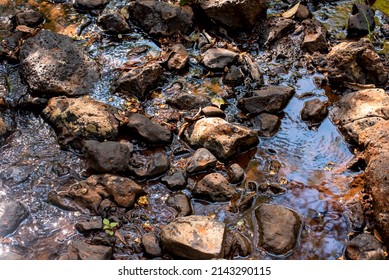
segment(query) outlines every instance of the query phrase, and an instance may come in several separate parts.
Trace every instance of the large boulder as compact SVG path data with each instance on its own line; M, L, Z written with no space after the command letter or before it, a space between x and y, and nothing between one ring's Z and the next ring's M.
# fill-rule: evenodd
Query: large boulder
M220 118L202 118L196 122L185 131L186 138L191 145L197 147L203 147L207 149L218 158L222 160L226 160L238 154L248 150L256 146L259 142L257 132L249 128L242 126L230 123Z
M226 225L209 217L201 216L190 216L177 218L167 225L162 228L161 237L163 247L165 251L182 258L196 260L203 259L222 258L224 253L224 246L226 235Z
M384 85L388 80L389 75L379 56L375 51L374 47L367 39L362 39L359 41L343 42L333 47L327 56L328 66L328 77L331 87L336 88L347 88L350 83Z
M119 123L114 115L117 113L117 109L106 104L94 100L90 98L71 98L57 97L49 100L47 107L42 112L43 116L55 129L59 135L62 144L66 144L72 140L79 139L112 140L116 138L118 134Z
M296 247L302 227L302 224L300 216L292 210L282 206L267 204L263 204L256 209L255 214L258 222L259 238L258 246L262 247L267 251L273 254L287 254Z
M222 175L218 173L212 173L207 175L197 183L192 191L193 196L199 198L209 200L213 202L222 202L229 201L236 193L235 189L231 186L227 179Z
M4 237L9 234L13 233L28 216L29 212L25 205L18 201L15 202L11 201L2 201L0 204L0 237Z
M254 25L262 18L260 17L266 18L267 0L216 0L218 1L210 0L200 0L200 7L209 18L218 23L220 23L231 29L243 29Z
M42 30L36 35L26 40L20 50L20 72L29 87L35 94L46 95L66 95L71 96L87 94L98 80L99 76L97 63L90 58L82 51L78 48L71 38L63 35L57 34L48 30Z
M178 33L187 33L192 29L193 12L190 6L182 6L154 0L136 0L129 8L130 20L137 25L138 25L151 35L156 36L169 36Z

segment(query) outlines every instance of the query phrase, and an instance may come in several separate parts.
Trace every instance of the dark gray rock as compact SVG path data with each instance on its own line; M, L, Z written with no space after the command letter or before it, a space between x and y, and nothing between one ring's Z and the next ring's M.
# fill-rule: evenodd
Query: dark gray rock
M198 148L192 156L187 163L186 169L187 173L194 173L203 171L214 168L216 166L217 160L217 159L211 152L204 148Z
M201 107L205 107L211 105L212 105L211 99L207 96L199 94L181 93L174 95L167 98L166 102L170 105L174 106L181 110L186 110L197 109Z
M89 167L98 172L105 173L110 173L111 172L116 173L125 172L128 168L131 153L133 149L133 145L129 143L122 143L110 141L103 142L99 142L94 140L85 140L83 151Z
M177 44L172 47L170 56L167 63L168 68L172 70L172 69L179 70L184 69L187 64L189 60L189 56L187 51L185 47L181 44Z
M280 39L284 37L293 30L294 30L296 22L294 20L282 17L274 17L276 18L271 18L268 23L268 30L267 39L265 43L266 46L271 46L271 44Z
M177 216L179 217L188 216L192 214L193 212L192 206L190 200L185 194L181 193L177 193L172 195L167 199L166 204L176 209L178 213Z
M165 251L179 257L195 260L219 258L222 258L224 254L224 246L226 235L226 225L209 217L201 216L190 216L186 217L181 217L177 218L167 225L162 228L161 237L163 247Z
M128 33L130 30L130 28L126 20L119 12L115 11L114 12L110 12L104 13L100 16L99 17L97 23L107 34L112 34L112 35Z
M270 137L276 134L281 126L281 122L280 118L276 115L266 113L262 113L253 119L253 123L257 126L258 126L258 135L261 136L266 137Z
M304 38L301 47L305 51L311 53L317 52L324 53L328 52L327 34L327 30L325 28L320 22L313 18L314 19L308 19L303 21L303 25L305 26L304 34Z
M161 152L157 152L149 156L145 156L133 155L130 161L129 170L137 176L141 178L151 178L159 176L165 174L170 168L170 163L169 159L165 154Z
M245 173L243 169L239 164L235 163L228 167L228 172L230 180L230 182L234 184L242 182L245 177Z
M87 10L99 9L103 9L104 7L110 0L75 0L73 4L76 9Z
M44 19L43 15L40 12L32 10L25 10L27 11L22 11L17 13L14 18L16 26L17 25L23 25L34 28L35 27L36 27L42 23L43 23Z
M309 124L310 127L314 127L319 126L321 122L325 119L328 114L327 102L321 100L316 98L308 101L304 102L303 108L301 112L301 119Z
M147 143L152 144L166 144L171 143L172 139L172 134L170 130L163 126L159 124L153 122L148 118L144 115L136 113L129 115L127 126L134 135Z
M212 106L207 106L203 108L202 109L201 111L204 116L208 118L213 117L218 117L224 119L226 118L226 116L224 112L220 109L216 107Z
M352 14L349 19L348 23L347 32L348 37L362 37L367 35L375 29L374 11L368 6L360 3L353 3Z
M227 73L225 75L223 79L223 83L230 86L237 86L241 84L244 80L245 77L243 73L240 68L234 65L232 65L229 69Z
M380 242L375 239L375 237L369 234L364 233L357 236L347 243L345 250L345 255L347 259L356 260L386 260L385 253L385 248Z
M297 213L287 208L277 205L263 204L256 209L255 214L258 222L259 238L258 246L262 247L267 251L273 254L287 254L296 247L302 227L301 219Z
M235 62L238 58L239 54L235 52L226 49L218 48L211 48L206 51L203 55L203 62L205 66L213 70L222 70L226 67L229 66Z
M102 230L103 226L102 217L100 216L93 216L83 220L77 222L75 226L76 230L82 233L86 233L95 230Z
M199 198L209 200L215 202L222 202L230 200L234 196L236 192L234 188L230 185L227 179L222 175L218 173L212 173L207 175L197 183L192 191L193 196Z
M158 257L162 255L162 251L161 247L159 243L159 239L158 238L154 232L148 232L142 236L142 244L147 254L153 257Z
M246 97L240 100L238 105L241 109L246 111L250 113L257 114L265 112L270 113L276 113L281 111L288 103L294 93L294 89L290 87L286 86L268 86L261 89L251 92L248 97Z
M78 240L72 242L69 247L67 253L59 258L61 260L110 260L112 257L112 248L107 246L99 245L95 245L89 244L82 240Z
M2 201L0 204L0 237L4 237L12 233L17 230L21 223L28 217L29 213L28 209L25 205L18 201L15 202L11 201Z
M132 97L135 97L141 100L145 99L151 90L157 88L164 79L163 74L163 68L157 63L153 63L148 65L133 69L129 71L125 71L120 74L115 80L113 86L113 91L118 93Z
M152 0L136 0L129 8L130 20L137 25L138 25L148 33L153 36L168 36L181 33L184 34L188 33L192 29L193 12L190 6L186 6L176 5L169 3Z
M164 176L161 180L164 183L168 186L168 188L175 191L176 190L184 189L186 187L187 183L187 181L184 173L179 171L177 172L175 172L171 175Z
M20 60L19 70L22 76L30 88L35 94L44 95L66 95L71 96L88 94L99 77L99 70L96 62L91 59L77 47L70 37L58 34L48 30L42 30L36 35L27 39L21 47L19 56Z

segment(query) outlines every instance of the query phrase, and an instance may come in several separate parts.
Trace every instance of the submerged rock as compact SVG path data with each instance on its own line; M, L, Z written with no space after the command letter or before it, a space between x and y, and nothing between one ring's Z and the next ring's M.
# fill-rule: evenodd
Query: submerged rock
M254 130L238 125L232 124L220 118L201 118L185 131L186 138L191 145L197 147L203 147L207 149L218 158L222 160L226 160L250 149L256 146L259 142L258 135Z
M215 220L209 217L201 216L190 216L177 218L167 225L162 228L161 237L164 250L165 251L179 257L196 260L203 259L222 258L224 253L224 245L226 233L226 227L224 223Z
M257 116L253 119L253 123L258 126L258 132L259 136L266 137L270 137L276 134L281 126L281 122L280 118L276 115L266 113L262 113Z
M301 119L309 124L309 126L314 127L320 125L321 122L325 119L328 114L327 102L321 100L316 98L308 101L304 102L303 108L301 112Z
M0 204L0 237L4 237L14 232L20 225L29 215L29 211L25 205L18 201L14 202L15 201L2 201Z
M349 19L348 23L347 32L348 37L362 37L367 35L374 30L375 26L374 16L374 12L369 6L359 3L354 3L352 9L352 14Z
M168 36L181 33L186 34L192 29L193 12L190 6L184 6L153 0L136 0L129 8L130 20L137 25L144 29L148 33L153 36Z
M197 183L192 191L193 196L199 198L209 200L215 202L222 202L230 200L234 196L236 192L235 190L224 176L218 173L212 173L207 175Z
M72 241L69 247L67 253L59 258L61 260L110 260L112 257L112 248L107 246L99 245L95 245L89 244L82 240Z
M345 250L345 255L347 259L356 260L386 260L385 254L384 247L380 242L375 239L375 237L369 234L364 233L357 236L347 243Z
M283 206L266 204L263 204L256 209L255 214L258 222L259 238L258 246L262 247L268 252L279 255L288 253L296 247L302 225L301 219L297 213Z
M99 77L97 63L91 59L77 47L70 37L62 35L46 30L42 30L36 35L27 39L22 46L20 50L20 63L19 67L21 75L25 80L29 87L35 94L42 95L66 95L71 96L88 94Z
M188 161L186 169L187 173L194 173L207 170L215 167L217 162L216 158L211 152L204 148L199 148Z
M228 27L232 29L241 29L253 26L262 18L266 19L267 1L265 0L220 0L216 1L212 0L201 0L200 3L200 7L209 18Z
M205 66L213 70L223 70L225 67L230 65L235 62L238 58L239 54L235 52L226 49L218 48L211 48L206 51L203 55L203 62Z

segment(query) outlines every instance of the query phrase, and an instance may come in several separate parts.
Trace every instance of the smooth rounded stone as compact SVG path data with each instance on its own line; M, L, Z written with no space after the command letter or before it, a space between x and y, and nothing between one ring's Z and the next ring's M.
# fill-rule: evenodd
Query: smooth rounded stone
M243 169L239 164L235 163L228 167L228 173L230 178L230 182L234 184L242 182L245 176L245 173Z
M373 45L366 39L362 39L358 41L343 42L333 47L326 57L328 68L328 79L331 87L335 89L347 88L351 84L355 83L362 84L368 84L383 85L388 81L389 75L379 56L376 52Z
M87 10L100 9L104 8L105 5L109 3L110 0L74 0L74 2L73 4L75 8L80 9Z
M83 220L77 222L75 226L76 230L82 233L86 233L95 230L102 230L103 226L102 217L100 216L93 216Z
M211 152L204 148L198 148L192 156L187 163L186 169L187 173L194 173L211 169L215 167L217 162L217 159Z
M253 114L257 114L265 112L268 113L278 113L284 109L295 92L293 88L286 86L266 86L264 88L250 92L248 97L243 98L239 101L238 106L243 110Z
M385 253L385 248L380 242L375 239L375 237L369 234L364 233L357 236L347 243L345 250L345 255L347 259L356 260L386 260Z
M262 113L254 118L253 123L258 126L258 132L259 136L266 137L270 137L275 135L278 131L281 125L281 121L279 117L276 115L266 113Z
M17 25L24 25L32 28L37 26L42 23L43 23L44 19L43 15L40 12L32 10L25 10L27 11L22 11L16 14L14 18L16 26Z
M266 19L267 4L267 0L216 0L218 1L210 0L201 0L200 3L200 7L209 18L214 21L220 23L229 28L234 29L244 29L252 26L259 22L262 19Z
M364 4L358 3L354 3L352 9L351 15L348 21L347 34L348 37L362 37L368 35L370 31L373 31L375 27L374 12L370 7Z
M187 34L192 28L193 12L191 7L187 5L183 6L176 4L176 5L169 3L152 0L136 0L129 8L130 20L135 24L139 26L152 36L169 36L175 34Z
M302 50L308 52L312 54L315 52L326 53L328 52L328 48L329 46L327 42L327 31L325 27L318 21L313 18L311 19L307 19L302 22L305 28L304 31L304 38L301 46Z
M103 13L100 17L99 15L97 23L107 34L112 34L112 35L128 33L130 30L130 28L126 20L119 12L115 11L111 12Z
M181 44L177 44L172 47L170 56L167 63L168 69L173 70L171 69L179 70L184 69L187 64L189 60L189 56L187 51L185 47Z
M27 39L21 47L19 56L20 60L19 71L31 90L38 95L63 95L72 96L88 94L99 78L99 71L97 63L80 50L71 38L48 30L41 30L38 34Z
M113 91L124 95L137 98L141 100L145 99L150 92L152 90L158 87L163 79L163 69L160 64L156 63L146 65L126 71L121 72L119 76L114 80L113 85Z
M162 256L162 251L161 247L159 243L159 239L158 238L154 232L148 232L142 236L142 244L147 254L153 257L157 257Z
M256 219L258 223L259 239L258 246L262 247L267 251L273 254L284 255L290 252L296 247L302 227L301 219L297 213L292 210L282 206L267 204L263 204L255 210Z
M220 160L226 160L233 157L254 147L259 143L257 132L252 129L230 123L220 118L202 118L193 124L190 128L185 131L185 136L191 146L199 147L203 147L207 149Z
M166 202L168 206L172 207L177 210L178 214L176 215L179 217L188 216L192 214L193 212L192 206L189 197L182 193L176 193L178 194L173 194L168 198Z
M212 106L207 106L203 108L202 109L201 111L204 116L208 118L213 117L218 117L224 119L226 118L226 116L224 112L220 109L216 107Z
M229 201L236 193L235 189L231 186L227 179L222 175L218 173L212 173L207 175L197 183L192 191L193 197L209 200L213 202L222 202Z
M128 116L127 126L130 130L134 134L142 140L150 144L166 144L171 143L172 139L172 134L170 130L163 126L159 124L153 122L148 118L144 115L135 113Z
M234 65L232 65L228 70L223 79L223 83L230 86L237 86L243 83L245 77L243 73L240 68Z
M157 152L149 156L132 155L129 165L129 171L130 171L140 178L153 178L165 174L170 168L170 163L169 159L166 154L161 152Z
M173 255L187 259L199 260L204 259L223 258L226 232L226 225L209 217L203 216L189 216L187 217L181 217L177 218L167 225L162 228L161 237L163 247L165 251Z
M76 240L71 243L68 248L68 252L65 254L59 257L59 260L110 260L112 257L112 248L108 246L99 245L95 245L89 244L84 241L80 240Z
M47 107L43 110L42 115L54 128L59 136L60 140L63 140L61 144L66 144L74 140L87 139L102 140L114 140L118 134L119 123L114 115L117 114L117 109L106 104L94 100L90 98L74 98L56 97L49 100Z
M130 143L124 143L109 141L104 142L100 142L93 140L88 140L84 142L83 151L85 157L89 167L95 171L102 173L109 173L111 172L116 173L125 172L128 168L131 153L133 149L133 145Z
M328 114L327 102L326 101L322 101L319 99L314 99L304 102L303 108L301 112L301 119L306 122L311 126L318 126L325 119Z
M203 55L203 59L202 61L205 66L213 70L221 70L237 61L239 54L235 52L226 49L218 48L211 48L206 51Z
M29 213L28 209L25 205L18 201L0 201L0 237L4 237L12 233L17 230L21 223L28 217Z
M343 95L339 101L335 103L331 111L331 119L338 127L340 131L348 142L353 143L358 143L360 134L374 125L378 123L389 119L389 95L382 89L367 89Z
M175 172L171 175L164 176L161 180L161 181L167 185L170 190L180 190L185 188L187 184L187 180L184 173L179 171L177 172Z
M181 93L175 95L167 97L166 101L168 104L174 106L180 110L186 110L197 109L201 107L204 107L212 105L211 99L207 96L199 94Z

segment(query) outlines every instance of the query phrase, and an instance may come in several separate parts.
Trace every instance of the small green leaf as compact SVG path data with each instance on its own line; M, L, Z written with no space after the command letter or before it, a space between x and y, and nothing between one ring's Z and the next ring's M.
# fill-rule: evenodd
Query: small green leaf
M116 222L111 222L110 225L111 228L113 228L117 226L119 224Z
M108 219L104 218L103 220L103 224L106 225L108 225L109 227L110 221Z
M110 227L111 226L105 225L104 225L103 229L106 230L108 229L109 231Z
M112 230L106 230L106 232L107 234L112 236L114 233Z

